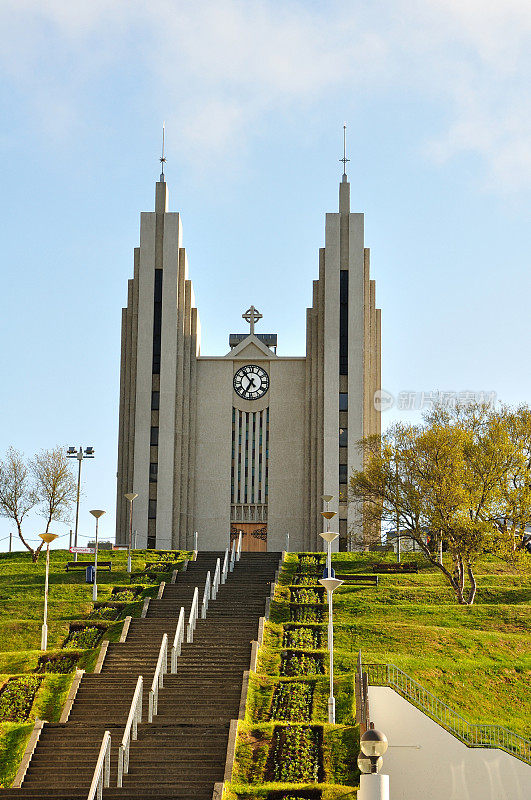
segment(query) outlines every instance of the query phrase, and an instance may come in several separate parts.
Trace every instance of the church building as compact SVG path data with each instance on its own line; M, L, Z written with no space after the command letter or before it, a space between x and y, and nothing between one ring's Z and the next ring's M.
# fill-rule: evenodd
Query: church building
M221 550L242 530L244 550L283 550L288 532L291 550L322 550L323 495L331 495L330 509L338 512L331 527L340 533L339 549L349 549L350 535L362 526L355 512L345 501L349 474L363 465L358 443L365 436L380 432L380 413L373 400L381 385L381 311L375 307L375 282L369 278L369 251L364 245L364 215L350 212L350 186L345 173L339 186L339 212L326 214L325 246L320 249L318 279L313 281L313 303L306 313L306 356L283 355L275 333L260 333L261 315L253 305L243 314L245 332L230 334L225 355L203 355L200 350L200 325L184 246L180 213L170 212L168 186L162 173L155 189L155 211L141 213L140 246L134 249L134 276L128 283L128 302L122 313L121 370L117 486L117 544L128 543L129 503L123 495L134 491L133 522L137 548L192 549L196 530L200 549Z

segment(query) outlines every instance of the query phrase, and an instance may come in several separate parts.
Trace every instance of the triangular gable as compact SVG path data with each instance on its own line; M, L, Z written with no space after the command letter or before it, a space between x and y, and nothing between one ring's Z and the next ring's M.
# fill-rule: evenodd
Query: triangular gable
M276 359L277 355L257 338L254 334L250 334L226 354L225 358L234 358L250 360Z

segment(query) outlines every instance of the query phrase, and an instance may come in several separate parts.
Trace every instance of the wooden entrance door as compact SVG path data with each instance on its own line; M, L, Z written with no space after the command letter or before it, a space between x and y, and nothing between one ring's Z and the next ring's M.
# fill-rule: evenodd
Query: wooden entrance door
M237 541L240 530L242 533L242 551L253 552L267 552L267 525L259 522L253 523L235 523L231 525L230 542Z

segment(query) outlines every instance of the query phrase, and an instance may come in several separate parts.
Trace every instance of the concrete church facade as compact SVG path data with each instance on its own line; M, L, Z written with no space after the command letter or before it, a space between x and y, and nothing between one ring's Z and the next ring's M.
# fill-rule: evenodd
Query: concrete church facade
M229 336L230 352L221 356L200 355L200 324L183 244L180 215L168 211L168 188L163 175L156 184L155 211L141 214L140 245L134 252L134 277L129 282L127 308L123 308L117 487L117 544L127 542L129 505L123 494L136 491L133 516L137 547L192 549L194 531L198 531L200 549L224 549L237 531L242 530L245 550L283 550L288 531L292 550L321 550L323 495L333 495L331 508L339 511L334 528L340 532L340 547L346 548L347 534L361 524L343 501L349 473L363 464L357 443L363 437L380 431L380 416L373 399L380 386L380 311L375 306L375 285L369 274L369 252L364 245L364 214L350 212L350 186L345 173L339 187L339 212L326 215L325 246L319 253L319 278L313 282L313 306L307 310L307 345L305 358L277 355L276 336L254 332L260 315L253 306L243 315L251 327L248 333Z

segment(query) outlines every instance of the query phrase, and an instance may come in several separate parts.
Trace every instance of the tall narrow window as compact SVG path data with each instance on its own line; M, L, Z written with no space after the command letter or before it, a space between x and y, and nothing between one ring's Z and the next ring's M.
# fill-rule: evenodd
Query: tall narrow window
M153 426L151 428L150 445L153 446L158 446L159 431L158 427Z
M152 482L157 482L158 476L158 463L154 462L150 462L149 481Z
M348 301L349 279L349 274L348 270L340 270L340 331L339 354L340 359L339 368L340 375L348 375Z
M339 467L339 483L342 484L346 484L347 482L347 472L348 468L347 465L340 464Z
M155 519L156 517L157 505L157 501L155 500L149 500L148 509L148 519Z
M152 410L159 410L160 406L160 392L158 391L152 391L151 411Z
M348 429L346 428L340 428L339 431L339 446L342 447L347 447L348 445Z
M162 312L162 293L163 269L156 269L154 283L154 304L153 327L153 355L152 370L153 374L160 374L161 352L161 334Z
M339 411L348 411L348 393L344 392L340 392L339 395Z

